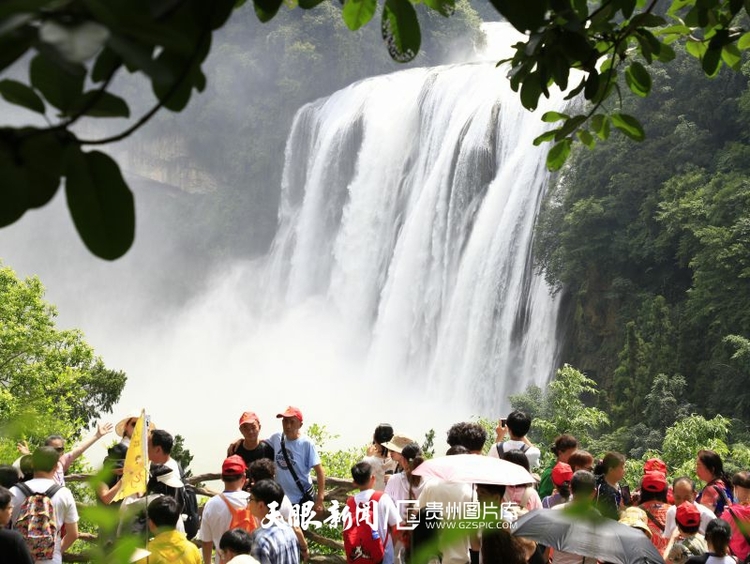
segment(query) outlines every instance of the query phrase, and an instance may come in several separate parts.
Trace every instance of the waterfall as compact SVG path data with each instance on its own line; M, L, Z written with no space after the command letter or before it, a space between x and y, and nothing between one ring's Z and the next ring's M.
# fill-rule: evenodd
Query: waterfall
M299 109L286 145L278 234L265 265L264 307L267 316L281 316L315 302L315 315L336 326L358 367L352 379L365 378L380 383L376 389L387 397L388 387L407 382L427 400L466 407L471 413L492 415L508 408L507 396L535 383L542 386L556 370L559 352L556 334L559 302L541 277L533 273L532 246L534 222L549 179L544 164L547 147L533 147L532 140L546 129L540 118L542 112L560 107L560 100L542 100L536 113L525 112L505 77L505 71L488 62L408 70L364 80Z

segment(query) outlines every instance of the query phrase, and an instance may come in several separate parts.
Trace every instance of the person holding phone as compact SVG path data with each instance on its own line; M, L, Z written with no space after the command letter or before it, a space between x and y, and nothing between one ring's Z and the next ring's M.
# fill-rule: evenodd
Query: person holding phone
M529 462L529 465L532 470L538 465L541 454L540 450L533 445L526 436L530 429L531 425L531 417L519 410L514 410L505 418L501 418L496 429L496 444L489 451L486 455L497 458L501 458L503 453L512 450L520 450L525 454Z
M393 428L390 424L384 423L377 426L373 435L373 442L368 448L365 456L362 461L370 463L375 477L375 482L374 489L377 491L383 491L390 476L392 476L397 469L397 462L390 455L390 451L384 444L392 440L394 436L394 432Z

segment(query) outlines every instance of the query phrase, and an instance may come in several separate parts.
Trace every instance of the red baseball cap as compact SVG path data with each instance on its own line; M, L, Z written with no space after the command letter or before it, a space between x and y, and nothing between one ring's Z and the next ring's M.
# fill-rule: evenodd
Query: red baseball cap
M661 459L657 458L651 458L645 462L643 471L644 473L656 471L656 472L660 472L666 476L667 472L667 467L665 463Z
M563 483L572 481L573 473L571 466L569 464L562 462L557 462L555 466L553 467L551 475L552 480L555 486L561 486Z
M654 472L647 472L643 477L641 481L641 490L652 492L660 492L666 490L668 485L665 475L661 472L652 471Z
M239 420L239 426L245 423L255 422L260 424L258 416L255 412L245 411L241 416Z
M677 507L676 512L676 521L685 528L697 527L696 526L700 525L701 517L699 509L691 502L686 501Z
M222 467L222 475L244 475L247 469L247 467L243 459L238 455L232 455L224 460Z
M303 421L303 417L302 413L299 408L292 406L288 406L284 412L277 414L277 418L290 417L296 417L301 422Z

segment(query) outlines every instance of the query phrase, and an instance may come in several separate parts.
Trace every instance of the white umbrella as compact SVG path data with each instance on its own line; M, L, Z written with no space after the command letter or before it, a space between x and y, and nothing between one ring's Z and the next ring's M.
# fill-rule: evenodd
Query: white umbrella
M504 485L518 485L534 483L535 479L529 472L519 465L503 460L492 457L472 454L460 454L440 457L425 461L414 470L413 474L425 477L432 477L451 482Z

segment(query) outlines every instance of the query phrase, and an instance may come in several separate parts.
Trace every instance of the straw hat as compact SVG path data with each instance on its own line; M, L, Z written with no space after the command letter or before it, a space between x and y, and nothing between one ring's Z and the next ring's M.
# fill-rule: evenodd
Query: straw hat
M396 452L400 454L405 446L411 443L415 442L410 438L404 435L396 434L391 438L391 440L381 444L381 445L389 450Z
M641 529L646 534L649 539L652 537L652 532L648 526L648 518L646 512L637 507L627 507L621 514L619 521L621 523L631 527Z
M115 432L118 436L123 437L125 427L128 421L132 419L138 419L141 415L141 411L133 410L125 417L118 422L115 427ZM152 420L149 424L149 431L152 431L156 429L155 425Z

